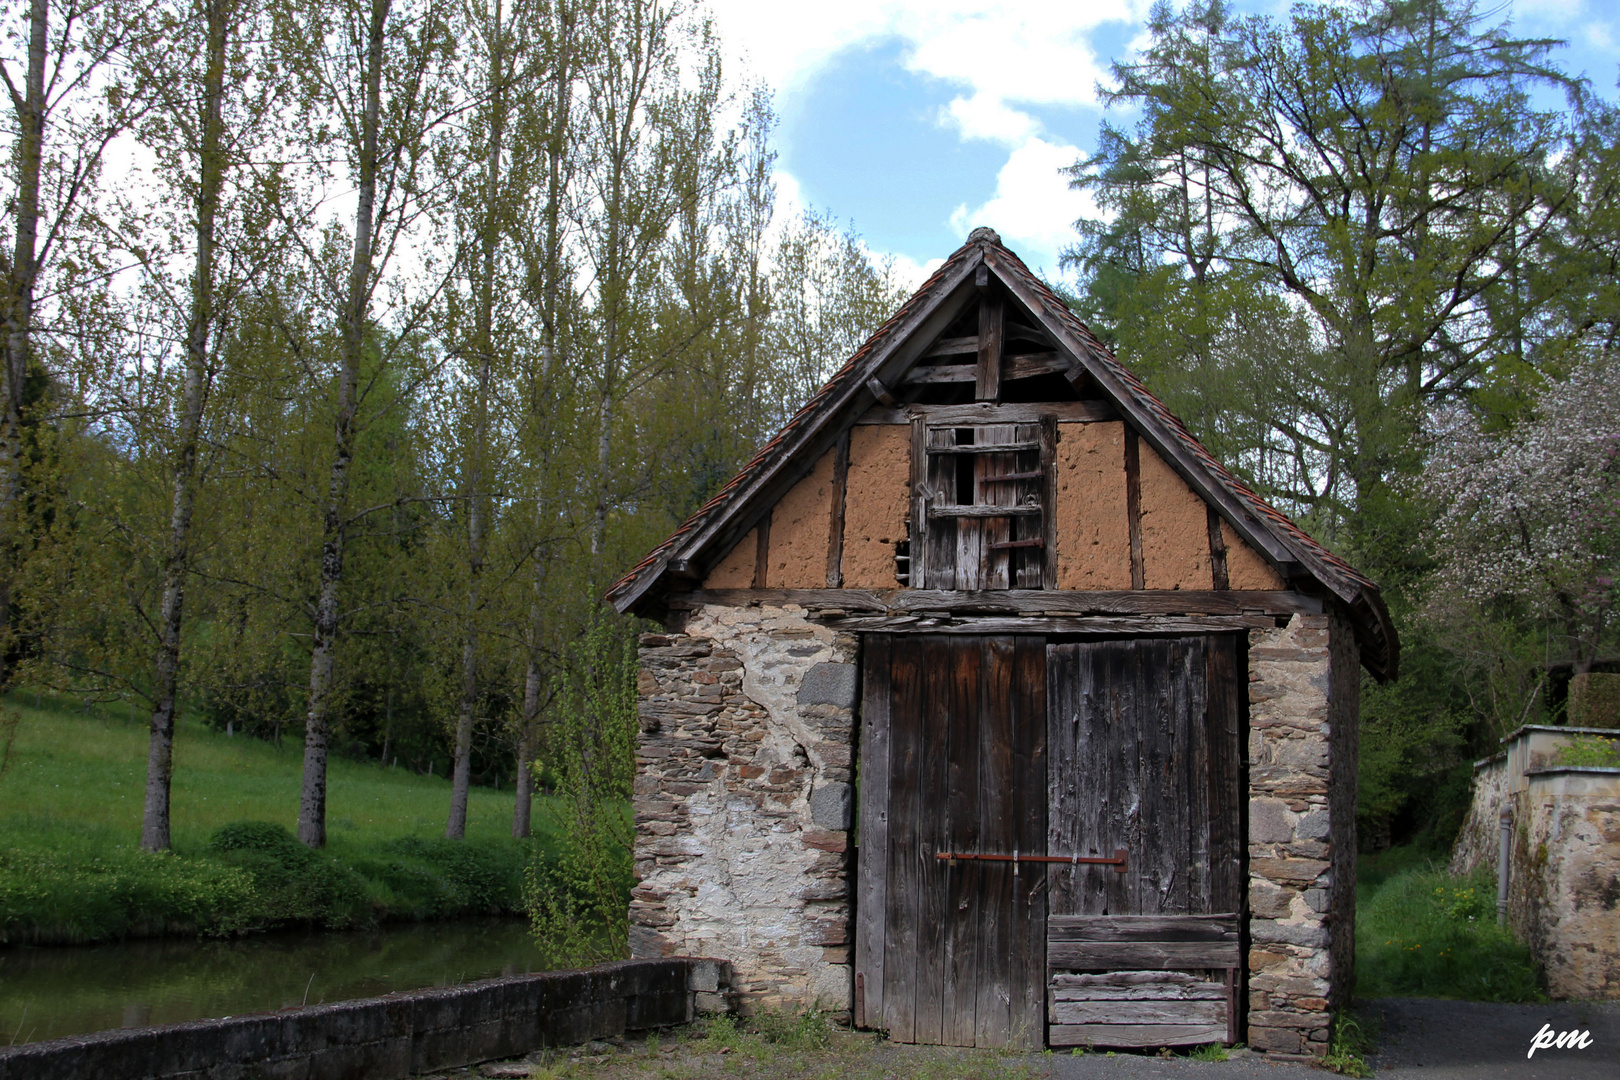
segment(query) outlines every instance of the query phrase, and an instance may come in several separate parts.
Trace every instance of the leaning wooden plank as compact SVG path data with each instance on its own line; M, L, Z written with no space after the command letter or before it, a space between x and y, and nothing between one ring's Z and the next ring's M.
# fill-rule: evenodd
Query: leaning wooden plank
M1226 1026L1224 1022L1218 1025L1113 1025L1107 1024L1049 1025L1048 1044L1053 1047L1086 1046L1132 1048L1153 1048L1164 1046L1197 1045L1222 1042L1226 1039Z
M1239 928L1239 917L1234 914L1210 915L1136 916L1113 916L1055 915L1048 921L1048 938L1055 941L1097 941L1101 942L1158 941L1236 941Z
M1220 1025L1223 1037L1227 1020L1225 1000L1138 1000L1134 1001L1097 1001L1053 1002L1048 1020L1054 1024L1161 1024Z
M1234 968L1241 964L1239 943L1233 942L1057 942L1048 940L1048 965L1053 968L1086 969L1128 968L1137 969Z

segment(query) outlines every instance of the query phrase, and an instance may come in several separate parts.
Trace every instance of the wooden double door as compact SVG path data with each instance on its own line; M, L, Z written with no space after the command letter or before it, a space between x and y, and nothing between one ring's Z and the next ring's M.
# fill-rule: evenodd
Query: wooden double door
M1240 640L1234 635L1065 641L1034 636L872 634L864 642L856 951L856 1021L898 1041L972 1046L1137 1045L1221 1041L1236 1020L1237 916L1242 901Z

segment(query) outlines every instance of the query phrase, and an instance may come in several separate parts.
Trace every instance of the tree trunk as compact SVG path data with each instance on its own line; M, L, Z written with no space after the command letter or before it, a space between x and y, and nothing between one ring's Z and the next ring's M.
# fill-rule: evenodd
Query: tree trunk
M166 545L158 647L153 688L148 770L140 847L150 852L170 848L170 778L185 585L189 566L190 529L197 490L197 460L202 421L211 380L209 345L215 314L214 278L215 220L224 175L222 105L227 37L226 0L209 0L205 7L206 43L197 201L196 250L189 324L186 339L186 375L174 457L170 527Z
M334 424L334 450L323 517L323 539L314 625L298 835L300 841L313 848L325 847L326 780L332 682L335 652L340 625L339 591L343 570L348 489L354 452L358 384L368 316L378 159L381 73L389 0L373 0L363 69L364 95L352 259L342 314L337 411Z
M26 382L29 365L37 273L37 242L45 112L44 85L49 11L47 0L32 0L29 12L29 44L26 83L21 103L16 101L17 140L13 148L18 188L12 215L15 234L7 292L3 401L0 414L0 691L9 684L11 673L7 664L14 589L22 545L20 516L24 461L23 432Z
M456 734L451 806L446 828L447 839L464 839L470 781L470 751L478 697L478 632L486 524L483 465L488 429L488 401L493 353L494 282L499 234L501 171L505 114L504 30L500 0L495 0L490 38L490 122L485 185L475 334L478 351L478 369L474 424L469 443L467 476L468 566L462 669L462 689Z

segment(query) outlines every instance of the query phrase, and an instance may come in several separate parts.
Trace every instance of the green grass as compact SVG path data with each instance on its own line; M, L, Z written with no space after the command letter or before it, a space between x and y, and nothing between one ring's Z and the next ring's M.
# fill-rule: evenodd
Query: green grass
M173 855L153 856L138 852L147 745L145 723L108 712L90 715L74 707L35 707L13 700L22 718L0 788L0 941L75 942L170 933L224 934L298 923L342 927L372 924L385 919L519 912L523 867L532 850L551 848L549 836L532 845L509 838L513 794L476 788L470 793L466 842L441 839L451 791L447 780L336 758L328 763L328 848L318 854L289 841L296 820L302 769L301 746L290 740L281 747L243 737L230 738L196 723L182 722L177 735L171 798ZM226 826L246 821L268 823L249 844L211 843Z
M1487 873L1456 879L1435 865L1411 855L1391 855L1385 865L1358 871L1356 986L1357 997L1421 996L1483 1001L1522 1002L1545 1000L1529 950L1495 922L1495 883Z

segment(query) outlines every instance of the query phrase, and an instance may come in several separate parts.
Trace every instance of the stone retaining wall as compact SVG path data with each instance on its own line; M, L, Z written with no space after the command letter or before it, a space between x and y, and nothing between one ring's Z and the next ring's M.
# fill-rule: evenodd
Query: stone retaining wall
M804 1004L837 1011L851 1007L849 850L854 709L857 691L857 638L811 623L797 606L780 607L705 607L689 615L683 633L642 635L639 692L641 735L635 791L637 880L631 903L633 955L725 955L733 964L742 1003Z
M1330 628L1330 616L1295 615L1285 628L1251 631L1249 651L1250 706L1249 729L1249 1005L1247 1041L1253 1048L1280 1054L1324 1055L1330 1034L1330 1005L1341 1003L1348 988L1349 960L1353 948L1354 770L1354 726L1357 671L1354 639L1343 622Z
M271 1080L395 1080L428 1071L517 1056L549 1046L565 1046L635 1030L686 1023L696 1011L720 1011L729 1000L729 967L718 960L673 959L606 964L590 969L491 979L450 988L424 990L263 1014L108 1032L0 1048L0 1080Z

